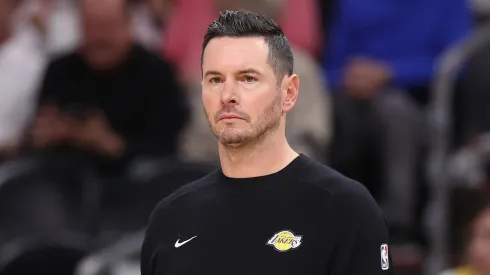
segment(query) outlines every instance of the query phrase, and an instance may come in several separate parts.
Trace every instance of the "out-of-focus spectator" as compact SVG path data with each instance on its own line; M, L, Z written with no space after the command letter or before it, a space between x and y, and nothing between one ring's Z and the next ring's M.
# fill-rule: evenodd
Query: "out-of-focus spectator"
M297 48L293 48L294 59L294 73L299 75L301 88L297 103L293 111L288 114L288 129L286 135L291 146L297 151L316 159L324 160L324 153L332 135L331 104L329 95L323 82L320 68L310 54ZM194 110L191 122L184 135L182 150L184 158L192 160L218 161L217 141L209 129L207 118L202 114L201 85L201 81L193 81L189 88L191 105ZM275 18L280 15L285 7L285 1L276 1L272 5L264 5L262 0L247 0L246 9ZM216 0L219 9L235 9L240 1Z
M22 22L14 29L14 9L19 8L19 0L2 0L0 4L0 118L0 156L5 157L13 156L18 150L23 135L34 112L36 91L41 79L46 62L44 52L43 30L50 11L49 3L42 2L39 10L29 14L29 20Z
M425 92L434 72L434 61L442 51L469 34L471 23L471 14L466 0L451 0L451 2L436 0L426 1L388 2L380 0L376 3L357 0L338 1L335 13L332 28L325 47L324 64L326 68L326 75L333 86L341 86L346 88L353 98L368 98L372 97L385 87L392 86L403 89L414 97L424 97L419 93ZM446 19L451 18L450 22Z
M27 17L34 11L38 10L41 3L46 2L50 2L52 10L46 23L45 34L45 47L46 53L50 56L63 54L75 50L79 45L81 37L80 29L80 12L78 8L78 0L24 0L17 20L23 20ZM146 48L152 51L160 51L162 42L162 36L161 34L164 23L172 7L171 1L165 0L128 0L130 3L132 33L136 41Z
M456 269L443 272L441 275L486 275L490 274L490 204L488 204L472 223L469 237L469 241L467 249L467 254L466 265Z
M417 169L421 160L420 153L423 140L423 107L427 100L430 83L434 73L435 61L439 54L469 33L471 25L471 14L465 0L456 0L444 1L439 0L391 1L379 0L373 1L348 0L337 2L333 22L327 40L323 62L325 67L325 75L335 91L334 107L336 116L336 127L331 156L332 166L344 173L366 184L377 198L384 197L384 208L388 221L397 228L410 228L414 223L417 185Z
M170 18L167 26L164 31L163 55L179 66L180 77L186 80L192 80L200 78L200 61L202 38L205 34L206 28L216 17L216 13L224 6L218 6L215 0L181 0L177 2L175 9ZM275 6L282 5L281 2L285 2L285 7L277 18L283 30L288 37L293 46L307 52L312 55L317 55L321 42L320 21L315 0L273 0L261 1L259 5L250 3L249 1L237 0L230 0L227 5L235 8L237 7L260 11L268 8L268 6Z
M179 136L188 116L185 98L179 87L170 66L159 58L136 44L132 40L128 5L122 0L109 0L101 2L94 0L83 0L80 4L82 19L82 45L79 50L55 60L50 64L45 77L40 96L40 107L32 133L33 143L36 148L47 149L64 145L91 153L103 163L121 164L135 156L143 155L159 157L176 154Z

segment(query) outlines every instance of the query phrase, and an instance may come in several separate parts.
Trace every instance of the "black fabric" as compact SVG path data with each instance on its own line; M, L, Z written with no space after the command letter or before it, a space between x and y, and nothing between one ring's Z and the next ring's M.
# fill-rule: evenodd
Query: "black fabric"
M343 176L331 169L304 156L300 156L282 170L267 176L239 179L227 177L219 170L180 189L159 203L151 217L142 250L141 263L142 275L205 274L258 274L333 274L337 275L382 274L393 274L393 267L383 271L381 252L382 245L388 243L388 234L382 213L369 193L362 185Z
M82 118L90 108L99 108L105 113L112 128L125 139L127 146L125 155L119 161L123 162L137 155L163 156L176 154L179 133L184 128L189 116L189 109L185 94L181 89L170 65L165 62L158 57L139 46L134 45L126 60L118 67L110 71L101 72L94 70L86 63L81 55L75 52L57 59L49 65L42 87L39 100L40 105L49 104L56 104L67 114ZM98 161L103 165L110 167L113 162L99 157Z

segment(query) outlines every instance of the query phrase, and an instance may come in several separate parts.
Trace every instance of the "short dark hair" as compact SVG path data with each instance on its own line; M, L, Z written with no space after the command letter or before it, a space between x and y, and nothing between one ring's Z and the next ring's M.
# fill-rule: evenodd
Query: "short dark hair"
M231 11L227 11L221 12L218 18L210 24L204 37L201 56L201 67L202 65L204 51L209 42L214 38L227 37L263 37L269 49L269 53L268 62L274 70L277 80L280 81L286 75L290 76L293 72L294 60L289 41L288 41L279 25L274 22L271 18L263 15L259 15L249 11L243 10Z

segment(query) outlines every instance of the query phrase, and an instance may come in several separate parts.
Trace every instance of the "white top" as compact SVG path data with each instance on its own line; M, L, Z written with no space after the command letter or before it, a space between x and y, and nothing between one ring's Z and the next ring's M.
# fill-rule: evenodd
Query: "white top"
M23 134L33 114L37 92L46 64L45 52L42 46L41 38L34 28L26 26L7 42L0 46L0 148L14 144Z

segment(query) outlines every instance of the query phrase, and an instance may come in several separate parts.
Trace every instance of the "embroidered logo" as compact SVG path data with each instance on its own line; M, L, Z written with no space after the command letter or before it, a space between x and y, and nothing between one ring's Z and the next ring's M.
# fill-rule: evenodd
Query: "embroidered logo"
M388 270L389 268L389 254L388 245L386 244L382 244L380 248L381 258L381 269L384 270Z
M301 244L302 238L302 236L296 236L293 232L286 230L285 230L275 234L272 238L270 238L266 244L274 247L277 251L281 252L285 252L294 249L298 248Z

